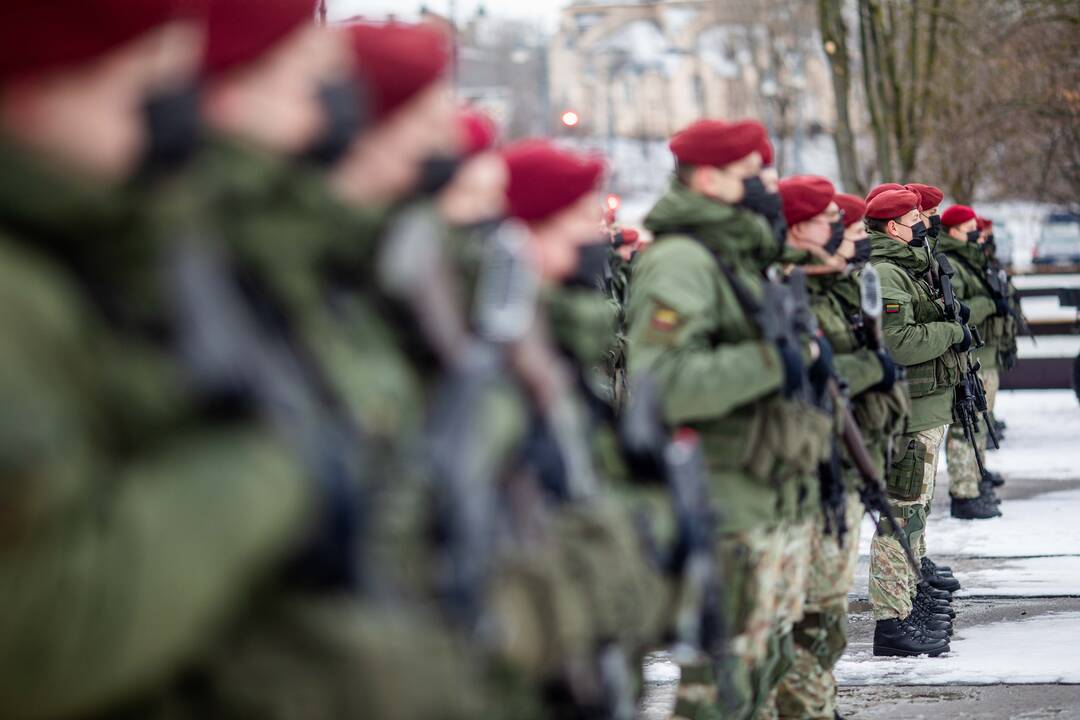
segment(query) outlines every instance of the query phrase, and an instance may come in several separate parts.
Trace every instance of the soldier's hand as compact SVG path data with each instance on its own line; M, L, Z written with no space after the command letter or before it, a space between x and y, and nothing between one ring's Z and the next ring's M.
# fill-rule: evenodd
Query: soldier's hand
M793 398L803 387L806 368L803 359L801 349L797 347L792 347L784 343L777 343L776 347L782 361L784 370L784 383L782 389L785 398Z
M958 300L956 301L958 318L960 323L966 326L970 320L971 312L970 306Z
M818 357L811 365L809 369L809 377L815 389L820 392L825 386L829 379L835 374L831 344L823 337L814 338L818 348Z
M959 326L963 333L962 339L953 344L952 348L958 352L965 352L971 348L973 342L971 333L967 325L965 324Z
M1009 315L1009 301L1005 298L996 298L994 301L995 305L996 315L1002 317Z
M871 390L882 392L888 392L894 387L897 381L901 378L902 372L899 367L886 350L878 350L875 355L881 366L883 373L883 379Z

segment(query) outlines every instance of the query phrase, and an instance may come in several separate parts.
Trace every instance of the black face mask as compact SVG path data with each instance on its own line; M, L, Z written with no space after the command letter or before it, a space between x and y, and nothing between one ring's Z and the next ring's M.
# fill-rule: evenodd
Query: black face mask
M463 162L460 157L446 155L435 155L424 160L421 169L420 177L416 189L416 194L426 197L431 197L437 195L451 182Z
M585 288L593 290L600 290L609 266L608 264L612 250L611 243L606 239L577 248L579 255L577 267L572 275L564 280L563 284L568 287Z
M940 215L936 214L931 216L930 217L930 227L927 231L928 237L936 239L939 235L942 227Z
M980 235L980 231L976 229L967 232L966 236L967 242L972 244L976 244Z
M332 167L344 157L354 137L361 128L362 120L361 99L353 81L343 79L332 82L326 82L318 89L317 98L324 116L325 124L322 132L300 156L302 161L324 168Z
M147 134L147 140L136 177L143 179L167 173L181 167L194 156L201 143L203 134L199 110L200 100L200 90L196 83L156 93L147 97L143 105L143 120Z
M828 241L824 248L827 253L831 255L835 255L843 241L844 231L844 226L841 220L830 225L831 233Z
M759 214L770 220L774 220L782 214L782 200L779 193L771 193L767 191L763 181L759 176L743 179L744 191L744 197L737 205L752 212Z
M849 261L849 265L861 267L870 259L872 251L871 243L868 237L855 242L855 254Z
M911 226L908 226L912 233L912 238L909 244L912 247L917 248L921 248L925 246L925 240L927 236L927 232L925 224L920 220Z

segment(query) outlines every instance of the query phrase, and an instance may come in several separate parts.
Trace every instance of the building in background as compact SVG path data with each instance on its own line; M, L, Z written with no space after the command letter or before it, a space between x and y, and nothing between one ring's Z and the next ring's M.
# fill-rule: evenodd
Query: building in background
M828 133L834 119L831 84L818 33L814 2L806 0L624 0L620 2L576 0L562 11L558 29L549 46L550 96L554 113L573 111L579 121L563 133L596 142L620 163L625 140L638 140L643 157L650 154L648 146L702 117L729 118L753 117L762 120L777 143L779 170L788 175L810 168L835 176L835 153ZM641 185L640 179L620 178L620 182Z

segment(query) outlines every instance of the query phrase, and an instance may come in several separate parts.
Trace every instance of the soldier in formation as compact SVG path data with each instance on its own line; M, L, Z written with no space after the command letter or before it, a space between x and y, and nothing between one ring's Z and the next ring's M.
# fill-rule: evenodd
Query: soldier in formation
M700 120L671 138L676 174L645 220L650 241L602 214L605 160L539 138L503 144L492 120L451 100L448 38L431 27L396 23L317 26L311 0L55 0L0 9L0 331L0 715L13 718L632 719L646 652L669 648L681 669L679 718L838 718L833 670L846 644L846 608L865 510L881 515L870 556L876 655L936 655L948 651L956 577L927 557L926 528L938 455L945 437L954 517L985 518L1000 515L984 454L1002 428L991 416L1000 368L1015 360L1016 294L994 261L992 229L964 205L938 213L944 193L928 185L880 185L864 202L814 175L779 179L765 128L757 121Z

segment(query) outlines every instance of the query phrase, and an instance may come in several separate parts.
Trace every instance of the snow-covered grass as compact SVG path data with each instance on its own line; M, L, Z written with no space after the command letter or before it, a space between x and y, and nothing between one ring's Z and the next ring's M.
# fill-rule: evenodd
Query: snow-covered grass
M1080 683L1080 612L1043 614L1016 622L998 622L966 629L953 638L950 652L937 658L875 658L868 644L855 649L842 659L835 670L838 681L845 685L981 685L1006 684Z

